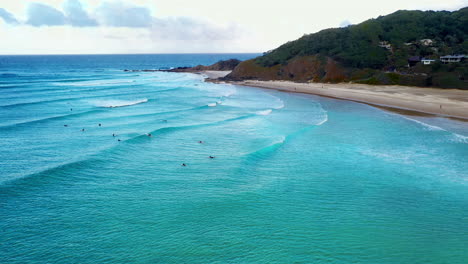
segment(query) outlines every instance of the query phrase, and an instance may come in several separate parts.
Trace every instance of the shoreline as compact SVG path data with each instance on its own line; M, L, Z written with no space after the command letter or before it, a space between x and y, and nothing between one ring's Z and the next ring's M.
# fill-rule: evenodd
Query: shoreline
M340 83L336 84L324 83L299 83L287 81L268 81L247 80L243 81L229 81L225 83L244 86L278 90L279 91L310 94L363 103L383 109L408 115L432 115L459 119L463 121L468 121L468 90L427 88L403 86L376 85L370 85L350 83ZM219 83L224 82L217 80L218 76L212 72L198 72L208 77L205 81ZM227 74L224 71L222 75Z

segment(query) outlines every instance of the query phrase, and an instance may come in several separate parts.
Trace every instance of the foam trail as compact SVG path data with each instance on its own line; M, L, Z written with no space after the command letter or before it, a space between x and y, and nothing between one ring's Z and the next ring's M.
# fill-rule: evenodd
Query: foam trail
M94 101L91 103L98 107L114 108L121 107L130 106L148 102L148 99L141 99L139 100L130 101L120 100L104 100Z
M256 112L257 116L258 115L266 116L272 113L272 109L269 109L265 110Z

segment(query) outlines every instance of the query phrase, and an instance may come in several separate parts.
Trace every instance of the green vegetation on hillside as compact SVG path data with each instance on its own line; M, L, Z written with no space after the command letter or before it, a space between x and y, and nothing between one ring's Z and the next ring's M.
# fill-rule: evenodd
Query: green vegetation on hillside
M455 12L443 11L439 12L429 11L398 11L392 14L363 22L363 23L342 28L327 29L314 34L306 35L299 39L285 44L256 60L260 65L269 67L278 64L285 64L289 60L297 56L304 56L321 54L330 57L348 67L381 69L386 66L406 66L406 61L409 56L434 56L450 54L465 54L468 50L468 7ZM391 44L392 50L384 49L378 45L384 41ZM424 39L431 39L434 44L426 46L419 42Z

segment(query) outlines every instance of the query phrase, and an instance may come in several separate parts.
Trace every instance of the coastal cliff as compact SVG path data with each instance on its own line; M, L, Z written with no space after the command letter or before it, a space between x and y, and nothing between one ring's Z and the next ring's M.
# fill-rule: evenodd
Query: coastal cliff
M468 52L468 7L453 12L443 11L438 12L430 11L398 11L392 14L369 20L357 25L353 25L342 28L327 29L314 34L306 35L299 39L285 44L274 50L267 52L262 56L240 63L224 80L285 80L299 82L327 82L331 83L348 82L381 85L403 85L427 87L452 88L468 89L468 69L465 56ZM454 54L462 54L455 56L445 56Z

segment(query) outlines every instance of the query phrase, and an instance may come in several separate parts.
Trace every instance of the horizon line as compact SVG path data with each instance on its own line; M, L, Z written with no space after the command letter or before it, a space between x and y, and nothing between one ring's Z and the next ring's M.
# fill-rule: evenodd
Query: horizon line
M0 56L72 56L93 55L200 55L221 54L261 54L264 52L212 52L214 53L208 52L192 53L188 53L182 52L184 53L79 53L47 54L35 54L37 53L29 54L0 54Z

